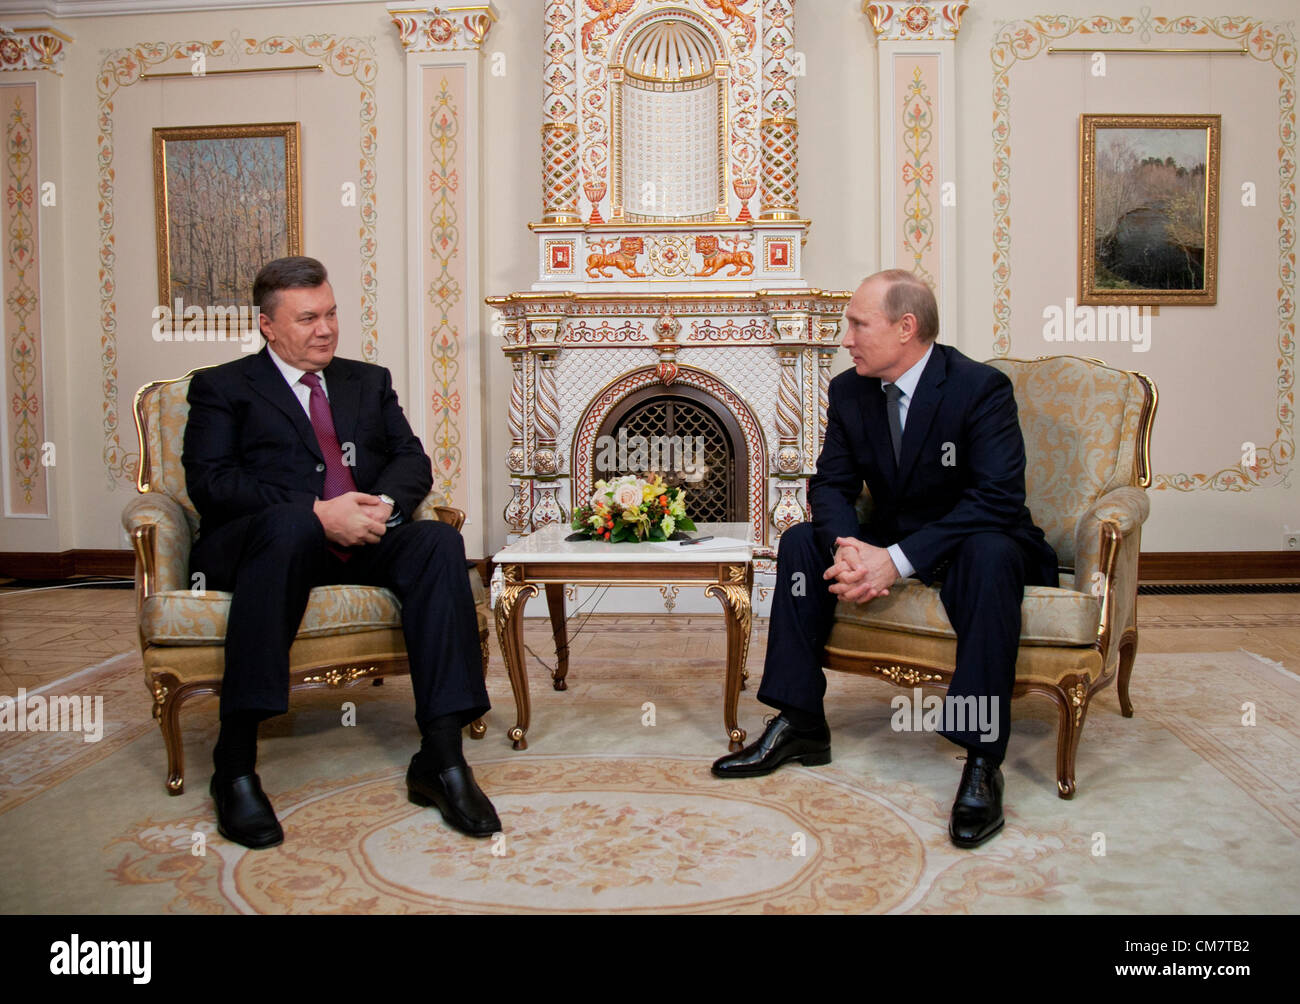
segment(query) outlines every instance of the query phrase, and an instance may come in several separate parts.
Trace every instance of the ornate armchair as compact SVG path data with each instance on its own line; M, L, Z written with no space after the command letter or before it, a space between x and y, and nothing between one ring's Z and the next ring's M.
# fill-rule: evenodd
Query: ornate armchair
M1013 698L1035 693L1046 695L1058 708L1057 784L1059 797L1070 798L1075 792L1075 755L1091 697L1117 676L1122 715L1132 717L1129 682L1137 650L1136 596L1141 527L1149 514L1150 438L1158 401L1157 389L1148 377L1077 357L1054 357L1032 361L992 360L1013 382L1027 454L1027 499L1030 510L1063 565L1059 588L1027 587L1022 608L1022 629ZM906 578L883 597L863 606L841 602L825 651L826 667L885 679L899 686L948 688L955 664L956 639L936 589Z
M187 398L191 373L182 378L149 383L136 394L134 407L140 458L136 497L125 507L121 522L132 540L136 557L137 618L146 684L154 698L153 713L161 728L168 756L167 791L175 796L184 790L184 756L179 718L182 705L195 696L220 693L224 669L224 640L231 593L192 589L187 565L200 520L189 496L181 460L183 433L189 410ZM380 685L384 676L409 673L398 600L387 589L356 585L333 585L314 589L290 654L290 691L342 687L369 679ZM489 659L487 600L478 574L468 572L474 593L485 675ZM434 504L429 497L418 509L415 519L438 519L459 529L466 518L462 511ZM481 739L487 730L481 720L470 725L471 738Z

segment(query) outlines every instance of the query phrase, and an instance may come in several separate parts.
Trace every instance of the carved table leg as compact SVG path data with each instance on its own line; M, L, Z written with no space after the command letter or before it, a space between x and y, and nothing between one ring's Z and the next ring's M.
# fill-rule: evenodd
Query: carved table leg
M527 749L526 734L530 719L530 708L524 651L522 614L528 598L537 596L539 589L537 585L521 581L522 570L516 566L508 566L503 569L504 583L495 610L495 622L500 646L509 677L517 708L517 723L508 733L515 750Z
M556 691L566 691L569 655L565 609L564 584L547 584L545 588L549 615L554 637L557 660L557 668L553 676L553 686Z
M748 653L752 623L750 589L747 584L711 584L705 591L707 596L716 597L723 606L727 631L727 670L724 691L724 723L729 739L729 752L740 752L747 733L738 726L737 718L739 695Z

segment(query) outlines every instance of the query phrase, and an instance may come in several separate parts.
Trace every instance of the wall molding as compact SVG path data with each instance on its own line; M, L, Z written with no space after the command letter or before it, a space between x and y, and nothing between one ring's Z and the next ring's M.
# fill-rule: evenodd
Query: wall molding
M1285 479L1294 461L1295 350L1296 136L1296 41L1292 22L1268 21L1241 17L1153 16L1148 5L1135 15L1081 17L1063 14L1040 16L1025 20L998 22L991 49L994 118L993 135L993 356L1004 357L1010 355L1012 308L1011 276L1012 162L1011 70L1046 53L1050 44L1076 36L1092 36L1109 44L1123 37L1145 44L1160 36L1180 41L1195 39L1241 42L1255 66L1276 74L1278 121L1277 170L1278 174L1277 373L1268 381L1277 394L1275 442L1259 448L1255 467L1235 466L1214 472L1155 474L1152 491L1248 491Z
M63 18L102 17L138 14L163 14L242 9L355 4L358 0L0 0L0 16L9 17L35 15Z
M359 228L361 357L366 363L378 361L377 170L377 112L375 82L379 64L372 40L331 34L297 36L277 35L255 39L234 33L230 50L224 40L146 43L101 52L102 57L96 81L98 104L98 198L100 355L102 378L102 457L110 491L134 481L139 457L120 437L119 422L115 192L114 109L122 90L140 82L144 73L156 66L185 61L195 52L214 59L237 55L242 43L242 55L304 55L319 59L326 69L341 78L354 78L360 86L359 123L360 180L358 195Z

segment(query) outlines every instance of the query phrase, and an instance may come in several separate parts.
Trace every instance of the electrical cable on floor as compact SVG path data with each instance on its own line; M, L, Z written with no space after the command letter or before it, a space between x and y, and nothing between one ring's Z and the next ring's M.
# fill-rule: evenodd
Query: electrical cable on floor
M106 585L120 587L129 584L134 586L134 580L129 578L105 578L96 580L81 581L57 585L20 588L15 589L9 586L0 586L0 599L28 593L92 586Z
M591 611L587 613L582 622L572 636L568 638L570 648L573 640L580 636L591 616L595 613L599 603L612 587L605 584L598 593L593 589L592 597L594 601ZM534 651L531 647L524 643L524 647L529 654L548 670L553 679L557 671L557 667L551 666ZM579 607L565 617L565 626L580 613L586 602L585 600ZM555 631L552 635L552 645L557 642L559 632Z

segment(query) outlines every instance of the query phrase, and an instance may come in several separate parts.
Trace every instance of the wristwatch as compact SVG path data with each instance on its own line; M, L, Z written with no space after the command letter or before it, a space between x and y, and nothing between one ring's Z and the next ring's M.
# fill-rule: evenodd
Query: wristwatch
M377 497L390 506L391 510L390 516L386 523L386 527L394 527L402 522L403 517L399 510L395 501L391 496L380 492Z

